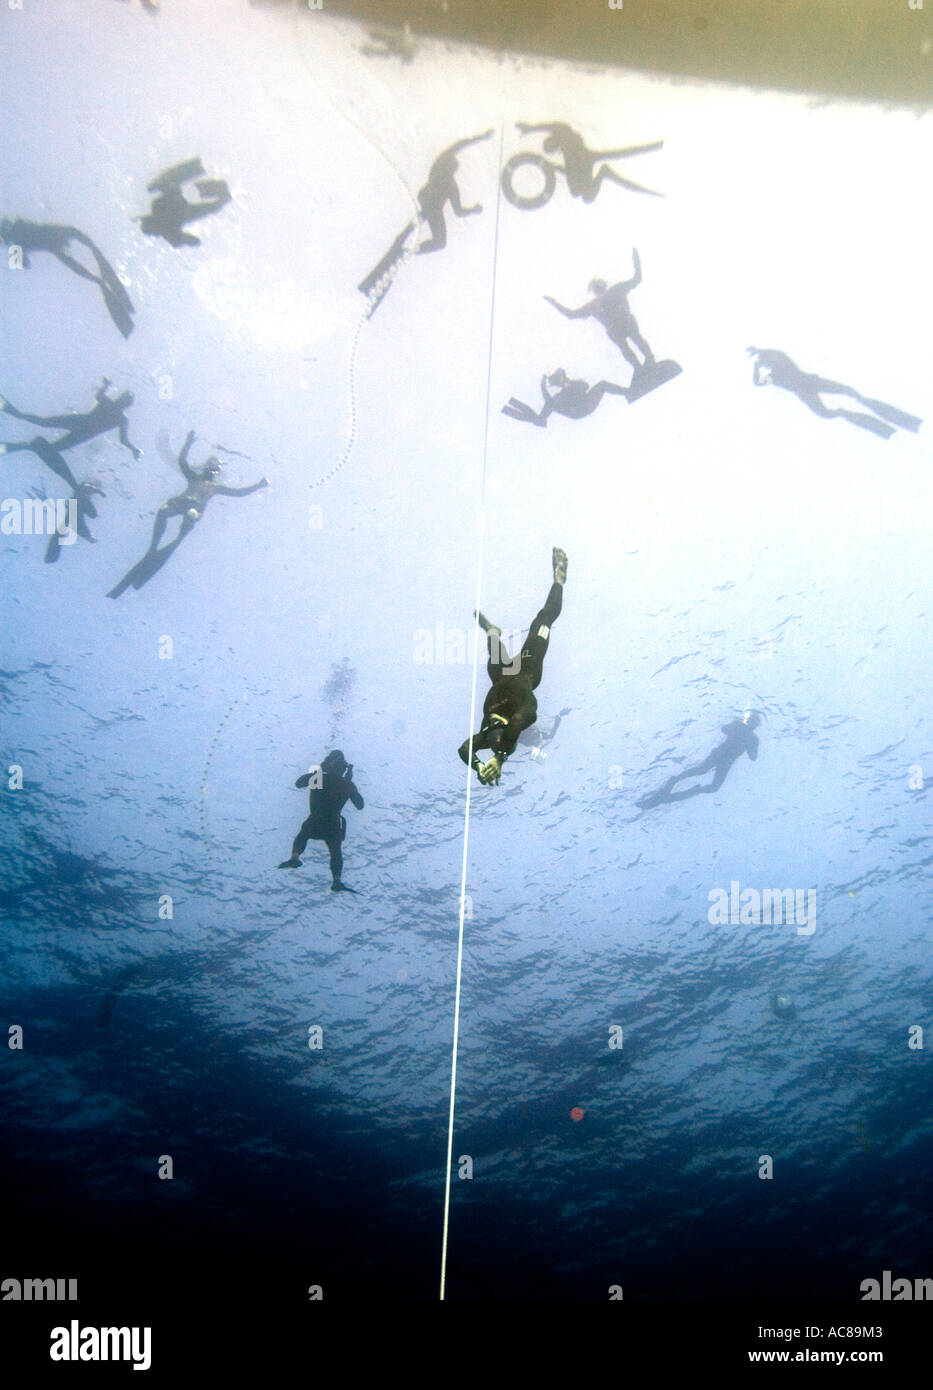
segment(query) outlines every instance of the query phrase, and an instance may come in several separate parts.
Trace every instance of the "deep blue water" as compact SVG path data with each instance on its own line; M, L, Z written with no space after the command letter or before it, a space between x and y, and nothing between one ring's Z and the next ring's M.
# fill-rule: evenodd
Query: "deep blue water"
M918 162L930 159L930 114L774 96L424 45L410 61L361 53L365 32L318 15L165 2L158 17L108 0L63 0L4 15L4 214L79 226L115 265L136 307L134 333L120 337L96 289L44 254L4 276L4 396L31 413L86 410L103 375L135 395L129 423L138 463L108 435L69 454L76 475L103 488L91 532L45 566L42 537L3 533L3 749L24 782L4 792L2 1025L24 1028L23 1050L3 1049L3 1189L10 1211L3 1274L75 1273L97 1288L178 1286L299 1300L317 1283L329 1298L438 1296L464 831L469 824L447 1293L451 1299L603 1300L771 1298L856 1299L866 1277L931 1277L929 1050L907 1044L930 1020L930 467L923 429L886 439L810 412L786 392L753 390L746 345L761 342L921 417L928 408L931 293ZM569 552L568 583L538 692L543 754L521 745L496 787L467 786L455 749L470 731L474 603L509 631L523 633L548 591L552 545ZM676 357L684 372L644 398L533 429L500 414L509 395L537 403L540 374L561 365L591 383L625 369L597 326L559 319L542 295L579 305L592 275L628 278L636 246L645 271L631 305L659 357ZM549 206L522 212L498 195L500 158L524 147L515 121L573 120L597 147L666 142L630 172L663 199L607 185L588 206L559 186ZM152 583L112 601L104 595L146 548L156 507L182 485L170 461L192 428L198 465L217 447L233 487L268 476L270 488L244 500L219 498ZM356 287L402 227L437 152L488 127L495 135L461 156L460 192L483 213L454 220L444 252L408 259L372 317ZM330 894L324 848L310 845L300 873L277 872L307 805L293 780L338 745L353 764L365 810L347 809L346 880L360 896ZM154 173L196 152L233 201L194 227L203 245L178 251L138 230ZM724 723L761 709L759 760L740 759L720 792L641 814L635 800L713 748ZM709 895L731 885L813 891L816 927L712 923ZM4 458L4 497L65 493L32 453ZM855 178L866 147L888 175L882 207ZM5 440L27 440L35 428L3 418ZM480 659L474 726L487 689Z

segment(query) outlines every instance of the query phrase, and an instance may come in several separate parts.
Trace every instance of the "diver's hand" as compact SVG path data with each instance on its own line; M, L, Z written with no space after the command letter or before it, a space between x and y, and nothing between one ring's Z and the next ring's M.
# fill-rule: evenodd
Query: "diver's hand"
M488 762L480 764L477 768L477 774L481 783L484 785L499 784L501 773L501 762L498 755L494 755Z

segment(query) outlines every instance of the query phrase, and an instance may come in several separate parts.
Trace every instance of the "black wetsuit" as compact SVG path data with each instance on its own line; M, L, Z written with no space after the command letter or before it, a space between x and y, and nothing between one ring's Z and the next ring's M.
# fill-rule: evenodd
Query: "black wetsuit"
M500 634L496 631L487 632L489 657L487 671L492 684L484 702L482 727L472 740L473 753L489 748L503 760L513 753L521 733L535 723L537 715L537 700L532 692L541 681L544 659L549 643L550 628L561 612L563 586L555 581L552 585L546 602L533 621L521 652L520 662L515 662L503 648ZM463 762L470 764L470 742L469 738L459 748L458 753ZM494 714L504 717L507 721L504 726L491 721Z
M756 386L763 386L769 383L787 390L793 394L814 413L824 418L842 418L883 438L890 438L899 427L915 432L919 430L922 420L876 399L866 397L854 389L840 382L811 373L804 372L787 354L779 350L750 348L756 359L753 370L753 381ZM872 415L840 408L830 408L821 399L823 394L848 396L872 411Z
M52 254L64 265L82 278L93 281L100 287L108 312L123 336L127 338L133 329L132 315L134 308L124 287L111 266L90 238L71 225L41 224L18 218L4 218L0 224L0 239L10 246L19 246L22 252L22 264L25 269L30 267L29 251L46 251ZM70 245L74 240L88 248L98 267L98 275L93 273L70 253Z
M346 766L342 773L321 771L321 787L312 787L309 793L309 815L302 824L292 846L291 861L298 861L309 840L322 840L328 847L333 885L340 885L343 863L341 845L346 833L346 821L340 812L348 799L359 810L364 809L364 801L352 780L352 767ZM306 772L296 780L295 786L300 789L307 787L313 776Z
M663 803L688 799L698 794L713 793L721 787L735 761L746 753L752 762L757 759L759 748L759 739L750 727L740 720L734 720L721 728L725 738L705 760L689 767L669 779L663 787L641 799L638 804L646 809ZM672 790L678 781L691 777L699 777L715 768L715 774L711 784L694 786L684 791L676 792Z

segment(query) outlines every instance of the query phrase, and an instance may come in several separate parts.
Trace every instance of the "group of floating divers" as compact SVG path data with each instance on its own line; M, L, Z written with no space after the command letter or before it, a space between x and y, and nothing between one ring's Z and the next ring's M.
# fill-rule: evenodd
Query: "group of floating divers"
M78 536L93 542L87 522L98 515L92 497L103 494L96 485L78 482L64 456L65 451L115 429L121 443L138 460L143 454L129 440L127 413L135 398L127 391L115 396L109 393L110 382L106 377L95 395L95 405L90 411L43 416L23 411L0 397L0 411L12 418L64 433L53 440L39 435L22 442L0 442L0 455L30 450L72 489ZM133 330L133 304L115 271L90 238L72 226L34 223L17 217L0 220L0 236L10 249L11 263L25 269L31 266L30 253L47 250L76 275L98 284L111 318L125 338ZM187 484L183 492L167 500L157 511L151 541L143 557L108 594L115 599L129 587L139 589L163 566L202 515L212 496L245 496L268 485L265 478L249 487L233 488L220 484L221 462L212 455L200 469L189 466L188 457L195 435L190 432L176 460ZM153 196L149 213L136 218L144 235L162 238L174 247L201 245L199 238L183 230L187 224L215 213L232 199L226 181L207 177L201 159L195 156L160 173L146 188ZM72 242L87 248L97 269L96 274L72 254ZM50 538L44 559L53 563L60 555L61 535L56 531ZM174 540L159 547L169 517L182 517ZM200 195L198 201L189 201L181 187L192 182Z
M487 638L489 687L480 730L461 745L459 755L485 785L498 785L504 763L537 720L536 695L552 626L560 615L567 572L567 554L555 547L552 558L553 583L519 654L513 658L503 646L501 630L481 613L475 615ZM643 279L637 248L631 278L610 285L596 278L589 283L590 300L572 309L546 294L545 299L567 319L596 319L632 370L628 386L604 379L592 386L557 367L541 379L542 406L539 410L512 396L502 411L509 417L545 428L552 413L578 420L592 413L608 393L633 402L680 374L678 362L656 359L640 330L627 298ZM664 141L603 151L589 150L580 134L565 122L517 123L521 134L543 133L543 154L525 151L511 157L502 169L501 189L512 206L527 210L540 207L552 196L558 174L565 178L570 195L592 204L606 180L652 196L662 196L622 176L604 161L657 151ZM482 204L463 205L456 177L462 151L491 137L490 130L448 145L435 160L417 197L418 211L358 288L367 298L369 315L378 307L407 256L442 251L447 245L446 207L459 219L482 212ZM59 439L0 444L0 454L29 449L72 488L77 508L77 533L91 541L86 519L97 516L92 498L100 489L76 480L62 452L112 429L137 460L141 454L129 440L126 413L134 398L127 392L111 397L105 378L91 412L42 417L22 411L0 398L0 409L13 418L65 432ZM831 379L804 372L781 350L752 348L754 385L782 387L823 418L839 418L887 439L899 428L917 431L923 421ZM77 275L97 283L112 319L125 338L132 330L133 305L115 272L94 243L76 228L7 218L0 221L0 236L24 269L30 266L29 254L46 250ZM195 433L190 432L177 459L187 487L159 507L147 553L108 594L115 599L129 587L139 589L161 568L201 516L213 495L244 496L268 485L267 478L245 488L230 488L219 484L220 464L213 456L198 470L187 463ZM348 800L360 810L364 804L342 751L334 749L317 768L297 778L296 787L309 790L309 811L281 868L298 868L309 840L322 840L329 852L333 891L352 891L341 880L346 821L341 811ZM168 168L147 186L153 196L150 211L136 219L142 232L180 248L201 244L184 226L215 213L231 200L226 182L207 177L199 157ZM740 756L757 759L759 712L750 710L722 727L723 740L706 759L683 770L637 803L643 810L717 791ZM515 175L522 166L535 167L545 180L540 192L528 195L515 188ZM862 410L825 405L823 395L843 396L858 403ZM182 518L175 539L160 547L169 517ZM678 783L713 771L712 782L675 791ZM88 249L97 273L74 256L72 242ZM415 248L409 243L418 223L430 234ZM51 537L45 560L58 558L58 536ZM193 182L200 200L190 202L181 188ZM489 750L491 757L481 762L477 750ZM551 738L566 710L555 720ZM563 163L544 157L559 154Z

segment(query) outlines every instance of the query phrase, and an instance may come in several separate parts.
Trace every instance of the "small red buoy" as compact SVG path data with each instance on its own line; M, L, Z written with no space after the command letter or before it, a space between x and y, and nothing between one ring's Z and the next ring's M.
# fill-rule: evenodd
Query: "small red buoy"
M576 1123L582 1120L584 1116L584 1110L578 1106L571 1109L570 1114L571 1119Z

